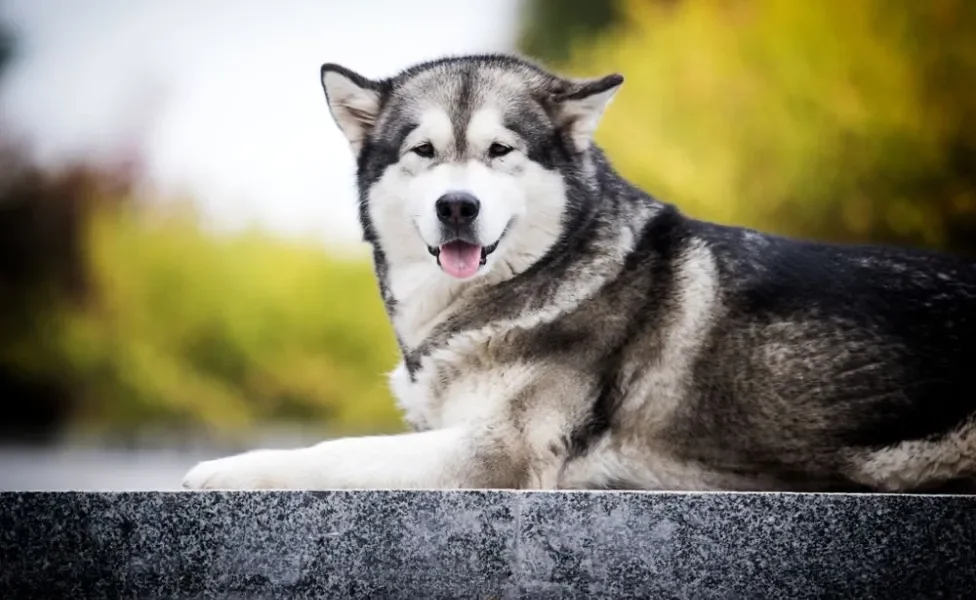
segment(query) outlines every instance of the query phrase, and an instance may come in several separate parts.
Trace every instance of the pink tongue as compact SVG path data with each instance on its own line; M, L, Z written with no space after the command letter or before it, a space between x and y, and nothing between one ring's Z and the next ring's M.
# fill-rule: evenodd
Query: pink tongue
M480 246L458 241L454 241L441 246L439 256L440 265L445 272L456 278L466 278L475 275L480 267L481 251Z

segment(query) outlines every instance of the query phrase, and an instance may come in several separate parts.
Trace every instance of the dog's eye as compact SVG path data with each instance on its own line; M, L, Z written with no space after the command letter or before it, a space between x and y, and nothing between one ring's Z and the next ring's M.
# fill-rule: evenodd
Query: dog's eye
M425 142L411 149L411 151L420 156L424 158L432 158L434 155L434 148L431 143Z
M490 158L498 158L506 155L511 152L514 148L495 142L489 147L488 154Z

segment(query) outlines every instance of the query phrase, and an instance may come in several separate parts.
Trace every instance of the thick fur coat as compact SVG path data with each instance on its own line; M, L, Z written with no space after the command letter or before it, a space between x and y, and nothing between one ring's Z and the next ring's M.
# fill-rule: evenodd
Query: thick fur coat
M451 57L418 65L388 79L371 80L336 64L323 65L321 75L329 109L356 157L363 233L373 252L378 283L404 359L389 379L412 433L333 440L301 450L262 450L202 463L186 476L188 488L608 488L694 490L899 491L969 490L976 481L976 392L969 371L976 355L976 264L950 256L904 248L832 245L790 239L693 220L622 179L592 139L600 118L624 80L617 74L587 81L563 78L515 56Z

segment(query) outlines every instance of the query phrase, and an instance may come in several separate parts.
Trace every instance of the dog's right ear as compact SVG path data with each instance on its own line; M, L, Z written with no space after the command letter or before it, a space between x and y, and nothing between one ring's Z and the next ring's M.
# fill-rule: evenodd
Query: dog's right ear
M379 84L337 64L327 63L321 66L320 74L328 105L332 116L350 144L355 155L359 155L364 141L375 123L381 107L381 97Z

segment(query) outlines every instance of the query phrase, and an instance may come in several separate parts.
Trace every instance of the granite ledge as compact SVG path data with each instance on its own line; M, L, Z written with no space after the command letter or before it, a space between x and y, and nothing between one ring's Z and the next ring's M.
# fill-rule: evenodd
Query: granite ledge
M790 598L962 598L976 591L976 496L864 495L817 494L456 491L452 492L340 491L332 492L0 493L0 598L475 598Z

